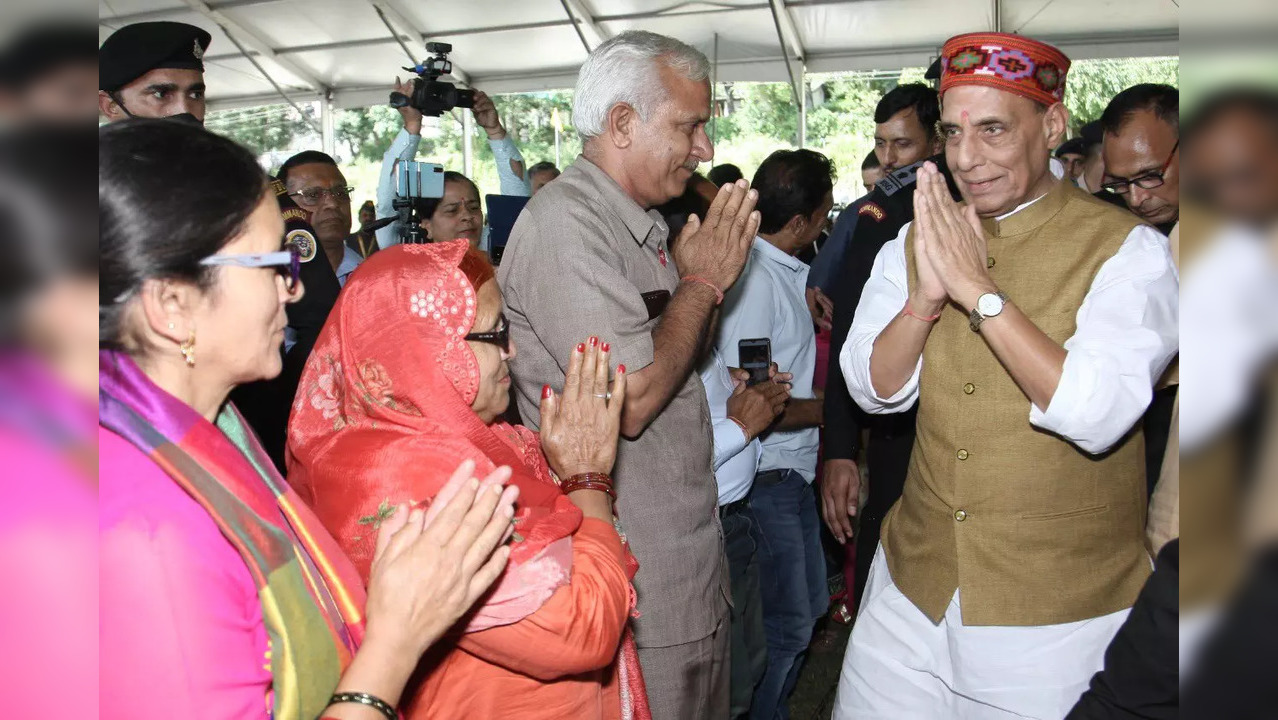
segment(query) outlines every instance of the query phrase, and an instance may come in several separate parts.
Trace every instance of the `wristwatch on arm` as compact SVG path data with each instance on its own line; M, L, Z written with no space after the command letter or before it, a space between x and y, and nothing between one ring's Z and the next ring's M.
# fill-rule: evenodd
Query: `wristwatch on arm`
M972 332L979 332L981 324L987 319L999 315L1003 310L1008 297L1002 291L991 293L986 293L979 296L975 307L969 315L969 322Z

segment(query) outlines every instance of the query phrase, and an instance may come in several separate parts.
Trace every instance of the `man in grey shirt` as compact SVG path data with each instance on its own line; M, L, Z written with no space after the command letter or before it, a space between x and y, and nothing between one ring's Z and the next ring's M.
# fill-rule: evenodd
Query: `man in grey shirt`
M654 719L726 718L728 706L728 585L716 501L709 410L694 364L709 340L714 310L743 267L760 218L753 210L757 194L743 182L722 187L704 220L692 218L670 248L667 226L652 208L680 195L698 164L714 157L704 126L710 115L709 63L702 53L673 39L645 32L626 32L600 45L580 70L574 98L573 123L583 138L583 153L563 174L533 197L515 225L498 276L505 295L512 338L520 350L511 367L523 418L536 418L543 383L560 389L571 348L588 337L609 343L612 362L626 366L629 378L615 476L619 522L641 567L635 579L640 615L634 631Z

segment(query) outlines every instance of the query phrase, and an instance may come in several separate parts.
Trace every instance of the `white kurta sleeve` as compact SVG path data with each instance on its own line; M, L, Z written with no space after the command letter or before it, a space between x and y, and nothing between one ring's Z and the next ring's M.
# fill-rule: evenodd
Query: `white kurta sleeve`
M870 277L865 286L850 331L841 351L839 361L850 395L861 408L870 414L886 414L906 411L917 402L922 358L918 362L912 375L902 388L889 398L882 398L875 392L870 376L870 360L874 343L878 336L903 308L909 296L906 262L906 236L911 223L906 223L895 239L885 244L876 257Z
M1075 334L1063 343L1067 353L1060 382L1046 410L1030 405L1030 424L1060 436L1089 453L1104 452L1125 435L1146 410L1151 399L1153 385L1177 351L1179 343L1178 310L1179 284L1166 237L1144 224L1133 229L1116 254L1102 265L1077 313Z

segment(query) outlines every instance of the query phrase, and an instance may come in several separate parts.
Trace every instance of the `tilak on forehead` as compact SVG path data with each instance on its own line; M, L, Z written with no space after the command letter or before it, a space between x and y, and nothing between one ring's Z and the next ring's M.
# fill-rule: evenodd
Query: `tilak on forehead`
M1044 105L1049 106L1063 100L1066 76L1071 61L1055 47L1023 36L1001 33L969 33L952 37L943 46L940 61L940 95L956 86L969 84L989 86L1025 97Z

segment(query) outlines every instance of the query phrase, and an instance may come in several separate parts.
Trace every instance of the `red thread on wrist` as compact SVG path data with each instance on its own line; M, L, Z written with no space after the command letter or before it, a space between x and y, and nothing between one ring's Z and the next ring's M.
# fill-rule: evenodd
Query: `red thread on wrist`
M931 316L923 316L913 312L910 308L908 299L902 311L902 313L907 316L912 317L921 321L930 323L937 321L942 314L939 312Z
M736 418L730 415L726 418L736 424L742 431L748 444L752 440L752 436L750 432L743 422Z
M716 305L722 304L724 297L724 293L718 286L704 277L693 275L689 275L681 278L681 282L688 282L701 284L713 289L717 296Z

